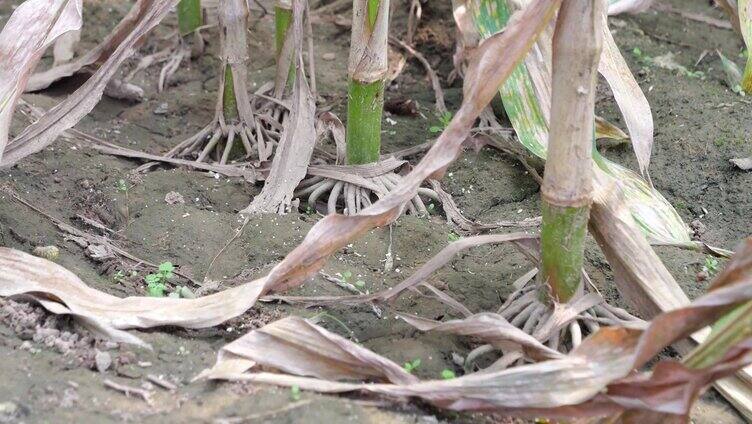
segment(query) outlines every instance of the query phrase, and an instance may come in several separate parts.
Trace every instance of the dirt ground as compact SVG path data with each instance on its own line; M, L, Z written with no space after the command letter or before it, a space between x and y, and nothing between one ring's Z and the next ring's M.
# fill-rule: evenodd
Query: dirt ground
M226 324L200 331L167 328L138 333L155 348L150 351L90 339L67 319L51 317L38 308L3 300L0 307L0 422L204 422L233 417L251 422L410 423L461 422L516 422L504 418L443 412L415 402L391 403L382 399L306 394L292 401L289 390L266 386L189 382L198 372L212 365L219 348L248 330L288 314L310 317L324 312L346 326L325 317L322 324L400 363L421 358L417 376L436 379L444 368L459 371L451 360L452 352L464 355L476 345L466 339L420 333L388 314L379 319L368 306L307 308L265 303ZM208 281L204 291L219 290L263 275L301 240L319 216L303 213L257 217L210 268L211 261L241 225L237 214L261 188L245 182L167 166L139 176L130 173L140 162L100 154L84 145L62 140L0 174L0 182L53 217L94 233L77 215L95 219L115 231L114 241L135 256L156 263L170 261L197 282ZM734 32L687 20L676 14L653 11L610 19L616 40L652 106L656 129L650 174L654 184L677 209L687 223L697 220L704 226L703 241L730 250L749 233L752 210L752 173L735 170L727 160L752 154L748 138L752 128L750 99L735 94L724 85L716 48L743 66L742 43ZM155 88L160 66L150 68L134 80L148 92L145 102L129 103L105 98L76 128L108 141L152 153L162 153L207 124L213 115L217 86L216 31L208 30L209 53L181 67L167 90L159 94ZM333 257L323 270L329 274L350 273L373 292L399 283L454 237L441 213L427 218L403 217L390 228L375 229ZM520 163L500 152L486 148L479 152L467 151L450 169L443 183L467 217L483 222L537 217L539 209L539 188ZM145 294L144 268L114 261L95 263L47 219L0 191L0 245L31 252L36 246L55 245L61 250L57 261L95 288L120 296ZM528 262L510 246L474 248L434 275L431 280L474 311L495 310L510 292L510 283L528 270ZM384 153L412 146L435 136L428 129L437 123L430 86L419 63L409 59L405 72L388 88L387 99L402 97L418 100L423 117L390 116L384 123ZM318 89L325 103L343 118L346 98L346 60L349 41L348 30L322 20L314 22ZM445 87L453 47L449 1L426 3L416 41L443 78L449 109L456 109L461 101L461 84ZM274 62L268 47L273 37L273 17L254 10L251 34L251 88L272 79ZM84 32L78 54L95 45L128 9L130 2L85 1ZM663 248L658 252L691 298L702 293L707 284L695 278L705 260L703 255ZM712 391L704 395L693 413L694 422L733 423L744 421L719 395ZM608 301L626 308L613 285L608 265L592 239L586 251L588 271ZM105 380L136 387L147 385L150 374L177 385L173 392L156 388L150 403L104 387ZM82 82L73 77L39 93L23 96L31 103L48 109ZM423 298L404 296L397 308L437 320L447 312L441 305ZM302 295L347 294L319 276L292 293ZM607 88L603 88L596 112L625 128ZM173 15L146 42L140 55L155 51L177 24ZM669 0L673 7L722 18L705 0ZM645 59L669 54L691 71L703 71L701 77L662 68ZM604 151L612 160L637 169L631 147L622 145ZM396 1L392 34L404 34L406 1ZM0 23L4 23L19 0L0 4ZM395 260L393 271L382 272L390 239ZM165 194L179 192L186 202L168 205ZM29 122L18 113L12 135ZM179 278L171 282L198 290L191 282ZM112 361L101 373L94 369L108 358ZM126 180L127 192L117 190L118 180Z

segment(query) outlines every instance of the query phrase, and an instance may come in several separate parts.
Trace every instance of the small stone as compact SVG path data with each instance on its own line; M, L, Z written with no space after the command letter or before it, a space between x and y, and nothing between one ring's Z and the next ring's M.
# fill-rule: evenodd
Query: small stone
M107 352L99 351L97 350L95 357L95 362L97 370L101 373L105 372L112 364L112 359L111 355Z
M164 102L160 104L154 109L153 113L156 115L166 115L168 112L168 103Z
M38 246L34 248L32 253L36 256L44 258L50 260L54 260L58 258L59 254L59 249L55 246L52 245L48 246Z
M327 61L331 61L336 59L336 54L334 53L326 53L322 55L322 59L326 60Z
M170 191L172 192L168 192L165 196L165 202L170 205L179 204L185 204L185 201L183 196L179 193L175 191Z
M709 277L709 276L708 272L704 271L701 271L696 274L696 279L698 282L702 282L707 280Z

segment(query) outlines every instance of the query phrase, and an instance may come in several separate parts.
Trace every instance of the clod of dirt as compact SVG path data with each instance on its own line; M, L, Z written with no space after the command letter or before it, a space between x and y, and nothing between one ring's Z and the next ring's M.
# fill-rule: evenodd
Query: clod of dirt
M179 193L175 191L171 191L166 194L164 199L166 203L170 205L179 204L185 204L185 201L183 196Z
M91 369L100 366L99 362L96 357L98 351L95 347L96 339L83 329L75 328L72 321L69 317L50 314L40 306L0 298L0 322L8 326L20 339L25 340L19 349L32 352L39 351L38 346L43 346L54 350L75 360L76 365ZM113 344L103 343L104 348L111 347Z

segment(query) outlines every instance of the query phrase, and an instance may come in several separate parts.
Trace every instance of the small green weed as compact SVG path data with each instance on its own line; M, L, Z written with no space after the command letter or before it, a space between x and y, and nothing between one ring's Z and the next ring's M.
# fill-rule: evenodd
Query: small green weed
M295 385L293 385L290 389L290 399L294 401L297 401L301 399L301 390L299 386Z
M445 380L448 380L456 378L456 374L452 370L448 369L444 369L441 373L441 378Z
M447 237L448 241L452 242L460 240L461 237L457 234L454 232L450 232Z
M703 271L705 271L708 275L712 277L718 272L719 268L719 262L715 257L707 256L704 263L703 267Z
M168 261L160 264L157 273L148 274L145 278L147 285L147 294L152 297L165 297L166 282L173 277L174 265Z
M412 360L412 361L404 363L403 368L409 373L413 373L421 364L421 360L420 358L416 358Z
M438 117L439 121L439 125L434 125L429 128L430 133L439 133L443 131L447 128L453 116L451 112L446 112Z

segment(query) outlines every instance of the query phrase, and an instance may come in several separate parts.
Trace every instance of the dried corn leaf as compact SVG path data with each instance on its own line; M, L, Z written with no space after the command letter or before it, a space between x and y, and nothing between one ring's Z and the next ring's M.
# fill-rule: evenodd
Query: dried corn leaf
M119 298L90 288L72 273L56 263L12 249L0 247L0 296L9 297L25 295L34 299L53 313L69 314L94 324L121 339L129 334L115 330L134 328L147 328L159 326L172 325L188 328L200 328L213 326L239 315L251 307L259 296L264 285L264 278L215 294L194 299L184 299L141 297ZM128 336L131 343L135 340L134 336Z
M0 34L0 50L2 57L0 64L0 160L2 160L8 137L9 128L16 102L26 86L29 74L34 68L47 47L58 38L69 32L80 29L82 21L82 9L81 0L29 0L20 5L13 13Z
M133 6L128 13L118 24L107 37L95 47L82 56L73 61L60 64L55 63L50 69L33 74L30 78L25 90L27 92L37 91L48 87L54 82L66 77L73 75L89 65L100 64L106 61L122 42L135 27L147 11L155 2L155 0L138 0Z
M290 29L292 36L286 37L285 44L291 40L295 55L282 54L283 57L296 57L295 74L291 103L290 118L286 120L282 138L273 159L269 175L262 190L241 213L245 214L264 213L286 213L290 211L294 190L306 175L316 141L315 116L316 106L314 97L303 72L302 53L303 3L299 0L294 0L293 5L293 23ZM278 65L277 87L285 88L285 80L289 73L290 65Z
M514 326L500 315L493 313L481 313L470 316L463 319L441 322L413 316L409 314L398 313L397 315L408 323L422 331L430 331L443 332L476 338L506 352L513 350L524 350L527 356L536 360L554 359L561 358L562 354L544 345L535 338Z
M345 379L387 381L397 384L409 384L417 382L417 378L395 363L372 352L365 348L299 317L287 317L250 332L239 339L223 347L219 354L221 361L244 359L247 365L259 364L296 375L338 380ZM206 372L205 377L212 378L212 372Z
M10 166L27 156L37 152L54 142L57 137L64 131L74 126L81 119L90 112L99 101L109 81L113 78L120 64L134 53L137 44L142 37L159 23L176 4L179 0L145 0L141 3L144 9L139 10L132 27L129 31L124 31L116 33L123 39L112 36L113 41L120 41L112 46L113 50L99 69L80 87L63 101L51 109L36 122L28 127L7 145L4 158L0 162L0 168ZM121 31L120 25L115 31Z

